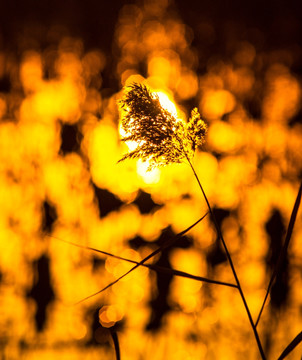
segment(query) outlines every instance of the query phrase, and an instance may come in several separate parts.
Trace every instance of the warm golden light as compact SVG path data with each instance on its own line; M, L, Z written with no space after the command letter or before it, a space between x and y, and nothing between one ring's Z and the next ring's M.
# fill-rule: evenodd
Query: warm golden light
M157 91L156 94L158 95L160 103L162 107L170 112L173 116L177 118L177 110L175 105L168 95L165 93L161 91Z
M56 25L41 34L28 31L17 36L18 50L3 47L5 36L0 32L0 350L3 359L15 360L24 359L115 359L112 335L117 334L122 360L259 359L259 352L237 288L201 281L201 277L233 284L235 280L209 214L182 237L147 261L132 271L134 266L207 213L208 208L187 160L150 170L150 162L139 159L118 162L124 154L138 147L137 141L120 141L126 135L120 123L125 111L117 104L132 83L144 84L158 95L161 106L172 114L178 124L187 124L193 107L199 111L208 128L204 144L198 143L192 151L192 162L227 243L254 321L257 317L272 273L282 248L299 187L302 172L301 79L298 75L299 46L285 47L278 52L266 50L260 33L254 28L247 31L249 39L226 41L221 49L218 27L205 14L194 28L183 23L173 1L144 1L120 6L110 51L69 35ZM301 297L302 221L299 209L281 273L269 296L257 329L268 359L277 359L288 344L301 330ZM300 348L296 347L287 359L298 359Z
M137 164L137 171L138 175L142 177L142 178L146 184L155 184L159 182L160 180L160 171L158 168L148 171L149 164L147 160L147 162L138 161Z

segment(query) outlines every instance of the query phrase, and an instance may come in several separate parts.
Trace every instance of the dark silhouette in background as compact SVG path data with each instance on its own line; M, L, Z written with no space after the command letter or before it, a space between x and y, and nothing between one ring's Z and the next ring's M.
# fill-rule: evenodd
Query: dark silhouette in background
M53 289L52 284L50 270L50 262L49 257L44 253L38 260L34 261L32 265L34 270L34 281L33 286L29 292L28 292L27 296L35 301L36 305L35 324L38 332L42 332L46 324L47 318L47 311L48 307L55 298Z

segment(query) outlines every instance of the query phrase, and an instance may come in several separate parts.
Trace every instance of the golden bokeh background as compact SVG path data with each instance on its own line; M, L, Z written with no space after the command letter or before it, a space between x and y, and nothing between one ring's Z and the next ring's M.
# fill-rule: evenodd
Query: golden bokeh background
M159 93L163 103L185 120L196 105L209 127L206 144L195 153L194 165L220 224L254 319L258 315L273 268L277 261L297 194L302 173L301 79L293 69L302 52L298 45L273 51L260 49L248 39L231 43L228 58L214 54L206 60L194 42L195 37L211 42L215 35L215 25L203 19L199 22L197 35L182 19L171 1L146 1L119 6L111 53L98 48L87 48L80 37L68 35L58 26L49 27L48 34L51 44L38 47L29 41L16 53L0 48L0 359L115 359L115 353L110 333L117 332L123 360L259 359L258 349L239 294L235 289L155 272L140 267L104 292L79 303L83 299L97 292L130 268L128 263L65 243L61 239L139 261L175 234L185 229L206 213L207 207L189 166L182 164L146 172L146 166L139 161L117 162L128 149L120 140L120 115L117 103L123 93L122 88L134 82L143 82ZM276 359L291 340L301 331L302 315L302 219L299 211L286 260L262 315L258 329L268 359ZM157 264L197 275L234 283L233 276L208 216L180 241L153 260ZM109 65L118 88L109 88L104 74ZM287 359L301 359L300 345Z

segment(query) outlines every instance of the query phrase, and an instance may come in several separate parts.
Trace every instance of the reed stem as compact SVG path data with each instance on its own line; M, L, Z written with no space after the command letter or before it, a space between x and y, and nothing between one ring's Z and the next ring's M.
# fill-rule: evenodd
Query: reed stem
M207 204L209 211L214 223L216 230L217 234L221 241L225 250L227 258L233 273L238 289L244 305L246 311L251 325L253 330L254 334L262 360L266 360L266 359L261 343L256 327L253 320L246 300L238 277L231 257L219 226L210 204L203 188L196 172L189 158L187 156L187 160L192 170L200 188Z

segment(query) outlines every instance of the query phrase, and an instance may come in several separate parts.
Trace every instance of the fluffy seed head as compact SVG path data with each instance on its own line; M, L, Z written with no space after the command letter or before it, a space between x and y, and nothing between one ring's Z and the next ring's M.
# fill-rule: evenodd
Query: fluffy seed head
M126 91L125 95L120 102L121 107L124 111L124 115L122 118L122 125L125 135L122 139L124 141L134 141L137 145L134 150L124 155L119 161L122 161L129 158L140 158L144 161L149 161L149 170L155 167L166 165L172 163L179 163L186 159L191 159L197 147L203 144L207 130L207 126L201 118L197 108L193 109L188 123L176 118L160 104L159 98L157 94L151 92L145 85L141 84L133 83Z

